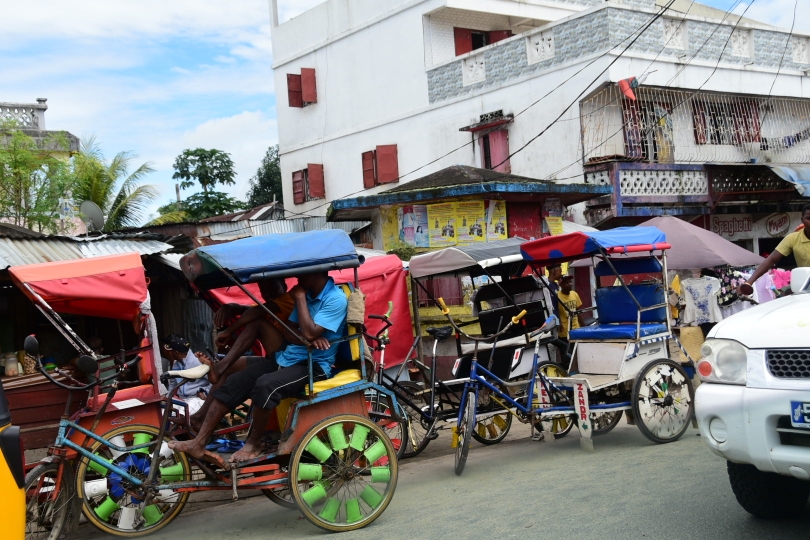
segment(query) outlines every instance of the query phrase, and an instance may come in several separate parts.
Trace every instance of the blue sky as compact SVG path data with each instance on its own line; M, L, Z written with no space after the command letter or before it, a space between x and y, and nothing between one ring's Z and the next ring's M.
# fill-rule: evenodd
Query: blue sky
M0 101L33 103L37 97L48 97L47 128L67 130L81 137L95 135L108 157L124 149L139 154L139 162L151 161L158 171L148 180L159 187L162 195L153 208L174 198L172 162L184 148L217 148L231 153L237 172L237 185L225 190L242 199L250 176L254 174L267 147L277 142L276 98L273 86L269 0L127 0L12 0L14 7L5 9L6 18L0 41ZM794 0L756 0L746 16L773 24L790 27ZM282 23L323 0L278 0ZM800 0L796 31L810 32L810 1ZM707 4L726 10L736 2L732 0L703 0Z

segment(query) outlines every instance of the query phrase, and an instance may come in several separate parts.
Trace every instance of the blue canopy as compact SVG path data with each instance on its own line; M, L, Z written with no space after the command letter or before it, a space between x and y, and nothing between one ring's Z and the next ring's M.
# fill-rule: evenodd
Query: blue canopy
M570 261L588 257L598 253L603 249L607 251L623 252L668 249L665 233L654 227L637 227L621 227L604 231L586 232L577 232L561 235L542 238L521 244L521 251L523 258L539 266Z
M229 277L229 273L242 283L249 283L268 278L285 278L308 273L358 267L362 261L345 231L335 229L251 237L227 243L197 248L183 257L180 262L181 269L187 278L203 290L228 286L233 284Z

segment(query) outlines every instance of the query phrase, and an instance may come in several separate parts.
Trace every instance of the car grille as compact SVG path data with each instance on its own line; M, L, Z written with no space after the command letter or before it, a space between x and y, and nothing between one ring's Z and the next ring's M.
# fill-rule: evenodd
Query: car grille
M810 349L781 349L777 350L769 350L766 354L766 360L769 372L775 377L780 378L787 378L810 379Z

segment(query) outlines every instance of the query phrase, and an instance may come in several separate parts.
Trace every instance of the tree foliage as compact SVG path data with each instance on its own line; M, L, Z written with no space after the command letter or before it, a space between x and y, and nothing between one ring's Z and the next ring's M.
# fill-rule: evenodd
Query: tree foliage
M250 180L250 187L248 191L248 207L254 207L273 202L274 199L279 202L283 203L282 180L279 156L279 149L278 145L273 145L268 148L256 173Z
M59 232L59 199L70 193L74 182L66 159L60 159L52 152L38 147L35 140L24 132L13 120L0 123L0 216L13 224L41 232L54 233ZM43 148L67 148L67 142L58 137L47 140Z
M217 184L226 185L235 185L233 163L229 154L220 150L198 148L193 150L185 149L176 159L174 165L175 172L172 178L180 181L180 188L185 189L192 188L197 182L202 187L204 194L215 188Z
M158 208L159 217L148 224L157 225L181 221L197 221L207 218L236 212L245 208L244 203L222 192L211 191L207 193L196 193L186 198L182 203L172 202Z
M152 185L142 185L141 181L155 170L148 161L132 169L132 163L136 156L129 152L119 152L108 163L94 137L82 140L79 154L73 158L73 172L76 181L73 197L77 203L86 200L96 203L105 215L104 231L108 231L141 225L149 205L158 195L158 189Z

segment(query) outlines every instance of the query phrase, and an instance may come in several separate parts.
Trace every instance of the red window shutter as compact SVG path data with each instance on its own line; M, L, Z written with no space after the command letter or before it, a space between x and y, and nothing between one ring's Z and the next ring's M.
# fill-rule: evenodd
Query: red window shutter
M325 198L324 172L322 164L308 164L308 192L309 198Z
M293 74L287 74L288 98L289 107L295 107L299 108L303 107L301 79L301 75Z
M497 130L489 133L489 138L491 162L493 170L507 174L511 173L511 165L509 159L508 130Z
M501 31L490 31L488 34L488 44L496 43L497 42L508 38L513 36L513 33L509 30L505 30Z
M303 170L299 171L292 172L293 199L295 204L300 204L304 203L306 199L304 191L304 171Z
M472 32L470 29L454 28L455 54L457 56L467 53L472 51Z
M309 68L301 68L301 80L302 98L304 103L317 103L317 98L315 69Z
M363 185L366 189L375 187L377 184L376 169L375 165L376 159L376 153L374 150L362 153L362 167Z
M377 182L381 184L397 182L399 178L398 167L398 160L397 145L381 145L376 147Z

